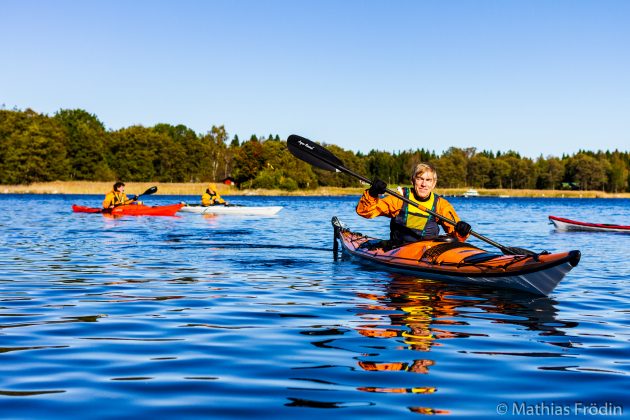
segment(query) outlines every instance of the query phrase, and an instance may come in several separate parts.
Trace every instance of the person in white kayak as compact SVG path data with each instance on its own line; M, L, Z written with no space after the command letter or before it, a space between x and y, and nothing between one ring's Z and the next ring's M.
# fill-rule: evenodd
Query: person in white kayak
M201 201L202 206L224 205L227 206L228 204L218 193L216 190L216 184L210 183L207 188L205 192L202 194Z

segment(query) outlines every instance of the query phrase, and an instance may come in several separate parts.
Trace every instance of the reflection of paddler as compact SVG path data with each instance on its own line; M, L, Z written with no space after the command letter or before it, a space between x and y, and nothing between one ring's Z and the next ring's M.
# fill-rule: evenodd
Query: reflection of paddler
M460 296L467 294L458 287L455 291L439 283L420 281L415 278L391 273L392 279L387 285L385 294L359 293L358 296L371 301L360 306L367 311L361 313L367 322L358 328L358 332L365 337L388 339L400 336L409 350L428 351L441 340L451 338L466 338L472 336L470 332L457 331L450 328L459 325L465 325L461 318L461 313L466 312L467 306L476 307L480 302L463 300ZM566 335L555 325L560 325L566 328L574 327L574 323L564 322L556 318L557 311L549 298L543 298L532 300L528 297L516 295L506 299L493 294L488 294L481 309L489 314L498 314L496 322L524 326L543 335ZM419 358L411 361L389 360L362 360L357 364L366 371L403 371L419 373L428 373L430 367L435 363L431 360ZM374 312L388 313L389 323L375 322ZM504 319L503 315L509 316Z
M408 382L406 375L410 373L429 374L436 363L428 353L434 344L439 347L441 340L451 338L466 338L474 335L485 336L484 332L473 334L467 330L468 324L465 319L471 307L489 314L497 313L496 322L525 326L529 329L537 331L542 335L565 335L557 326L568 328L576 326L555 319L556 311L550 299L542 298L532 300L530 296L512 295L505 299L505 294L483 293L473 289L472 300L466 299L467 293L459 287L452 288L443 283L419 280L415 277L390 274L391 278L382 294L372 293L357 293L358 297L367 301L359 306L362 322L358 329L360 335L385 342L375 344L374 348L393 350L362 355L357 362L359 368L380 375L386 375L388 387L369 386L357 387L358 391L397 394L431 394L439 391L436 386L411 387L405 386ZM406 408L412 412L427 415L450 414L450 411L429 407L415 406ZM563 346L563 342L546 344ZM395 380L401 378L401 387ZM365 347L373 347L366 343ZM410 354L409 350L417 351Z
M403 277L394 280L389 286L387 295L381 296L370 294L360 294L361 297L380 303L366 305L368 309L387 311L395 310L399 313L390 316L390 325L366 324L360 326L358 332L362 335L368 337L378 337L382 338L399 336L404 338L404 342L413 350L429 351L435 340L454 337L454 335L444 330L434 328L432 325L436 318L449 318L457 314L456 305L444 298L450 293L443 290L429 288L423 290L422 283L414 280L407 284ZM432 364L425 364L424 369ZM404 327L401 331L400 325Z
M202 206L223 205L229 204L220 196L216 190L216 186L214 183L210 183L206 191L202 194L201 201Z
M457 304L448 298L453 292L434 287L430 284L419 282L414 278L396 275L392 275L393 279L388 285L386 295L380 295L369 293L360 293L359 296L373 302L362 306L370 311L383 311L389 313L389 323L384 325L373 322L373 318L369 317L370 323L361 325L357 331L362 335L368 337L389 339L395 337L402 337L408 349L429 352L437 340L458 336L446 330L435 328L434 323L441 324L448 324L450 318L458 315ZM432 360L427 358L420 358L409 361L384 361L362 360L357 363L364 371L395 371L428 374L431 367L436 363ZM436 392L434 387L414 389L405 389L405 392L424 393ZM400 392L392 389L386 392ZM395 310L395 314L390 313Z
M395 388L373 387L358 387L357 389L361 391L369 392L384 393L403 393L426 394L434 393L438 390L434 387L424 387L402 388ZM448 411L443 411L439 414L448 414ZM432 410L431 408L427 410Z
M426 359L419 359L414 361L410 364L406 362L378 362L362 361L358 362L360 367L367 371L403 371L428 374L429 370L429 367L435 365L434 361Z

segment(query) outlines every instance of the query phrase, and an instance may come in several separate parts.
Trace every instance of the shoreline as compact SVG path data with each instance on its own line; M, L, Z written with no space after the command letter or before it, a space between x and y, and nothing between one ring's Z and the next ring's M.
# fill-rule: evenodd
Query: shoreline
M28 185L0 185L0 194L55 194L78 195L104 195L112 189L113 182L69 181L53 181L55 182L35 183ZM540 190L481 189L477 189L480 197L500 197L504 198L519 197L542 198L630 198L630 193L608 193L601 191ZM364 187L345 188L337 187L322 187L312 190L285 191L281 190L251 189L240 190L235 187L215 182L219 194L227 196L328 196L361 195L365 189ZM157 195L183 195L200 196L206 188L208 183L172 183L150 182L126 182L126 191L130 194L140 194L148 188L154 186L158 187ZM441 188L437 187L435 192L448 197L461 196L470 188Z

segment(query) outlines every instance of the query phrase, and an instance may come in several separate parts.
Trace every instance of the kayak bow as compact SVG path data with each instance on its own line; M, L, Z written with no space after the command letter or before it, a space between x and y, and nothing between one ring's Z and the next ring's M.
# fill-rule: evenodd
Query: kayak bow
M439 237L435 239L394 246L390 242L368 237L350 230L341 224L337 218L333 217L332 222L335 233L335 243L340 242L344 253L356 258L361 262L376 265L391 270L424 278L450 282L470 283L497 288L504 288L524 291L539 295L548 296L566 274L580 262L581 253L577 250L555 254L543 253L532 255L507 255L485 251L465 242L458 242L449 237Z

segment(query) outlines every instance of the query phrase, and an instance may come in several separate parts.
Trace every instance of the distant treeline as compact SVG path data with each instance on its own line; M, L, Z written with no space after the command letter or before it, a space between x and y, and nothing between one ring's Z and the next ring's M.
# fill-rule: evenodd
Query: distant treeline
M231 177L240 188L261 188L290 190L315 188L319 186L359 186L358 181L350 176L319 170L295 158L287 149L285 140L276 135L264 137L253 135L243 142L236 136L230 138L223 126L212 126L208 132L200 135L183 125L158 124L152 127L133 126L113 131L106 129L96 116L80 109L59 111L53 116L40 114L30 109L24 110L0 110L0 184L24 184L60 180L192 182L219 181ZM343 161L346 167L371 179L378 177L391 184L408 184L412 167L421 160L437 166L440 187L508 188L517 189L561 189L566 188L612 192L629 192L630 153L626 151L581 151L571 156L526 158L513 151L504 152L478 151L474 147L464 149L452 147L441 155L422 149L395 152L375 151L365 154L345 150L335 145L323 145Z

